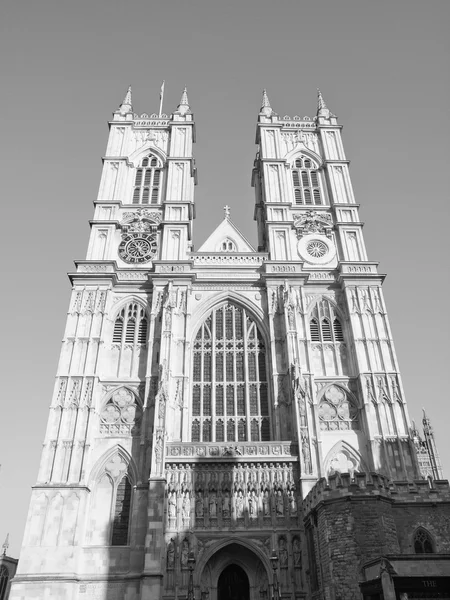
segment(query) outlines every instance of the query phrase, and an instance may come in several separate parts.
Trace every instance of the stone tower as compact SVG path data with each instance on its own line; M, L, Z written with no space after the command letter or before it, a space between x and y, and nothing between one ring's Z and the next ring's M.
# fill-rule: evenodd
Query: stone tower
M307 598L322 585L313 560L314 542L309 515L317 499L302 501L322 477L355 479L362 471L378 473L387 480L405 481L420 475L381 286L384 278L367 256L339 126L319 92L317 117L278 117L264 92L256 130L258 149L253 171L258 248L254 249L232 222L227 206L223 220L196 252L192 245L196 172L192 149L196 130L186 91L173 115L135 115L130 88L121 106L113 115L86 259L78 261L70 277L73 287L38 479L34 489L18 568L10 598L107 599L227 600L226 590L239 590L242 600L269 600L274 590L290 598Z

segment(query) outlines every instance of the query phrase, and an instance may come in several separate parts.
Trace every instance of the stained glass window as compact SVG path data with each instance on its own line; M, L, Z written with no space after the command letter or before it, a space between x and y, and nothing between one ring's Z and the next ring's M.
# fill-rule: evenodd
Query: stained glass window
M191 433L191 441L270 441L270 428L267 381L265 345L261 334L252 318L241 308L230 303L226 303L212 311L197 333L193 346L192 416L197 418L192 422Z

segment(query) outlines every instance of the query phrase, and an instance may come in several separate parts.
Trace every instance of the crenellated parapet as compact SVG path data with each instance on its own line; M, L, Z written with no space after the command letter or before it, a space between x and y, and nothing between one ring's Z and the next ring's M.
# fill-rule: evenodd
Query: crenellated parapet
M321 478L307 495L302 504L304 514L307 515L324 503L345 499L364 499L368 496L385 498L395 502L412 502L416 503L429 502L450 502L450 485L448 480L435 480L391 481L386 477L377 473L367 473L355 472L353 479L349 473L337 473L326 478Z

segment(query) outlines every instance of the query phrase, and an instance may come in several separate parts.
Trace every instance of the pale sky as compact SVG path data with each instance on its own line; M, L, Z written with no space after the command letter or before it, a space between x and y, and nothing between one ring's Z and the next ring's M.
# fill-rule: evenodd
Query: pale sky
M31 490L35 482L71 289L65 273L73 269L73 260L85 257L89 230L107 138L107 123L131 83L135 112L157 113L161 80L166 79L165 112L173 111L186 84L196 123L198 141L194 148L199 178L196 194L195 248L199 246L223 217L223 205L230 204L232 219L250 241L256 243L256 228L253 220L254 194L249 182L255 153L255 126L263 88L267 88L273 109L281 115L315 116L316 90L319 86L329 107L339 118L356 196L366 225L364 234L370 260L380 261L380 271L388 274L384 291L411 417L420 422L422 405L431 417L446 476L450 476L450 407L446 379L449 367L448 192L450 113L448 107L450 84L448 79L450 3L446 0L339 1L193 0L189 1L45 0L30 2L3 0L0 10L0 75L2 86L0 120L2 219L1 363L3 394L0 425L0 544L10 531L10 555L18 556Z

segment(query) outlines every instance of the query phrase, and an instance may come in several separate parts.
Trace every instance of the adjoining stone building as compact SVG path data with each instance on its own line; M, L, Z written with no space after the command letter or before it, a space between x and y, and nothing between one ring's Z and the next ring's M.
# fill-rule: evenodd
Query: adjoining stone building
M256 130L257 154L253 170L258 247L254 249L232 222L227 206L223 221L196 252L193 248L194 192L196 169L192 150L196 130L186 91L173 115L134 115L130 89L119 109L113 115L86 259L78 261L70 277L73 287L38 479L33 491L19 565L10 595L14 600L38 598L132 600L229 600L310 599L388 598L432 590L430 597L449 597L450 496L448 482L422 478L381 287L384 277L367 255L337 117L327 107L320 93L316 118L278 117L264 92Z

